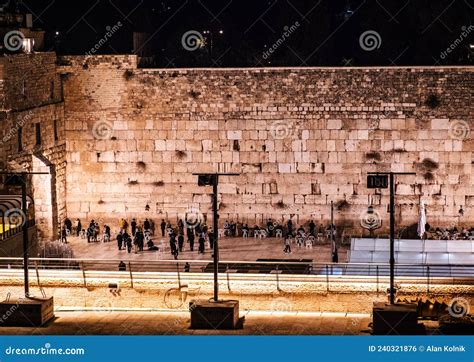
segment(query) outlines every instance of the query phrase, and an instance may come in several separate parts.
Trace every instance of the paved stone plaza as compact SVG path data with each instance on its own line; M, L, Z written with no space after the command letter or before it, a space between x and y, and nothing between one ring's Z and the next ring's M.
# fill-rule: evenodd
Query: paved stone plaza
M0 329L0 335L16 334L55 335L191 335L227 334L232 335L356 335L369 333L370 316L365 314L357 314L347 315L339 313L267 313L255 312L241 313L241 317L245 316L245 321L242 329L229 331L221 330L189 330L190 320L189 312L136 312L78 311L63 312L56 312L56 319L46 327L40 328L12 327L4 327Z
M317 245L312 248L299 247L292 243L292 254L283 253L284 246L283 239L275 238L256 239L252 238L236 238L224 237L219 240L220 259L224 261L255 261L259 259L311 259L315 262L331 262L331 248L329 243ZM173 258L170 252L168 239L156 238L153 239L156 245L165 247L165 252L146 251L136 254L132 251L129 255L125 249L119 251L115 240L107 243L100 242L94 243L87 243L87 240L76 237L69 237L68 241L72 247L75 258L112 259L130 260L134 261L141 260L169 260ZM198 255L196 242L192 253L189 249L189 244L185 243L184 251L178 255L180 260L211 260L212 251L206 246L206 252ZM346 261L347 247L341 247L339 250L339 261L342 262Z

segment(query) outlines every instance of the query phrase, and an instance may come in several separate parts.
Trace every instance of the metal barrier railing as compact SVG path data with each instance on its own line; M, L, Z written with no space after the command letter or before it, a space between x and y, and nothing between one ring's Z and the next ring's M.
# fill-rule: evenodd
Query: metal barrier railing
M143 280L174 279L181 286L181 277L186 274L188 278L202 279L207 278L213 271L213 265L211 261L203 260L168 260L138 261L128 260L119 266L120 260L110 259L81 259L31 258L29 263L32 272L36 272L37 282L41 289L41 277L50 279L59 278L71 278L82 279L83 284L86 288L91 279L100 279L111 280L115 279L126 280L132 288L137 279ZM368 283L372 285L372 290L383 293L389 278L389 264L288 262L284 261L264 260L260 261L220 261L219 266L219 273L225 274L225 279L236 281L263 280L276 282L277 288L285 281L294 282L302 281L323 283L327 292L331 291L332 286L339 283ZM396 283L407 283L420 285L429 294L432 287L437 284L450 285L474 285L474 265L431 265L397 264L395 268ZM0 258L0 274L22 278L23 258Z

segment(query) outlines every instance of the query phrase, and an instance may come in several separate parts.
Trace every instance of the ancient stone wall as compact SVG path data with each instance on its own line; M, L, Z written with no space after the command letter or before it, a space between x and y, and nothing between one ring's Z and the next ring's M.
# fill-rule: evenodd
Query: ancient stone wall
M417 176L397 177L397 222L405 227L416 222L420 198L426 202L429 223L435 226L474 223L474 193L472 164L473 138L469 130L474 128L472 97L474 67L348 68L175 69L137 69L135 56L66 57L59 71L64 74L67 151L67 199L69 216L115 222L120 216L174 220L193 207L210 218L210 189L197 186L196 172L239 172L241 177L220 178L220 220L233 219L253 224L269 217L282 220L292 216L297 224L312 218L320 223L329 221L331 200L336 204L336 223L352 229L360 228L360 216L371 201L383 220L382 231L388 228L388 190L367 190L366 172L377 171L417 172ZM457 213L462 205L464 216ZM152 210L145 211L147 203Z
M23 169L29 171L51 172L43 181L40 176L32 176L29 180L30 192L35 198L35 217L38 227L39 237L44 238L56 237L58 224L65 217L66 211L65 183L66 179L64 114L61 78L56 71L56 53L35 53L0 57L0 168L7 168L11 170ZM36 124L39 124L40 141L38 145ZM21 132L21 146L19 138Z

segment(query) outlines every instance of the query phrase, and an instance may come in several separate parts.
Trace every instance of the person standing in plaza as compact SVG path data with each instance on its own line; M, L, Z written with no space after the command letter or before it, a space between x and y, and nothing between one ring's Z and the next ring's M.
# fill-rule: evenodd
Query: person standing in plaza
M311 220L309 224L309 234L314 236L315 230L316 225L315 224L313 220Z
M291 238L289 234L285 237L284 242L284 252L287 253L291 253Z
M178 236L178 244L179 252L183 252L184 240L184 236L181 232Z
M199 254L203 254L205 251L205 239L203 234L202 233L199 237L198 243L199 241L199 247L198 252Z
M132 240L129 234L125 232L123 235L123 238L125 242L127 249L127 251L130 255L132 248Z
M289 219L287 223L288 234L291 235L293 235L293 224L291 219Z
M169 235L170 239L169 238L170 249L171 255L175 256L175 251L177 250L176 241L176 239L174 233L172 233Z
M137 228L137 223L135 218L133 218L131 222L131 232L132 236L134 236L136 232Z
M82 225L80 219L78 218L76 219L75 228L76 236L80 236L80 233L82 229Z
M72 229L72 223L70 219L68 218L66 218L64 222L64 225L69 236L70 233L71 235Z
M135 233L136 244L138 249L138 251L143 251L144 245L144 235L141 229L141 227L138 227Z
M119 227L121 232L123 233L127 232L128 225L127 221L123 218L121 218L119 222Z
M148 218L146 218L143 225L144 229L144 231L145 233L150 231L151 227L150 220L149 222Z
M191 251L193 251L194 247L195 236L193 231L192 229L190 233L188 233L188 239L190 250Z
M179 219L178 222L177 227L178 225L178 234L181 235L179 234L184 234L184 224L182 219Z
M160 225L161 229L162 237L166 236L165 235L166 225L166 223L164 219L163 218Z
M105 225L104 228L104 242L108 242L111 241L111 231L109 226L107 225Z
M67 244L67 231L66 226L63 226L61 230L61 242L63 242Z
M117 238L117 242L118 250L120 251L122 250L123 236L121 232L120 231L117 235L116 240Z
M215 239L214 238L214 234L211 229L208 235L209 245L210 249L214 249L214 243Z

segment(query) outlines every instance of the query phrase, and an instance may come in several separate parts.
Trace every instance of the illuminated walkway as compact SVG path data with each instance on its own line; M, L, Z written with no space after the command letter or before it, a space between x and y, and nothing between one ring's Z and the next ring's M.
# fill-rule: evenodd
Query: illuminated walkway
M298 335L362 335L370 333L368 326L371 321L369 314L350 314L346 316L340 313L310 313L306 314L296 313L274 313L250 312L246 315L243 329L230 331L198 330L189 329L190 320L189 312L129 312L83 311L56 312L56 320L45 328L4 327L0 328L0 334L5 335L11 334L76 335L178 335L203 334L277 335L281 334ZM241 313L241 317L245 314Z

